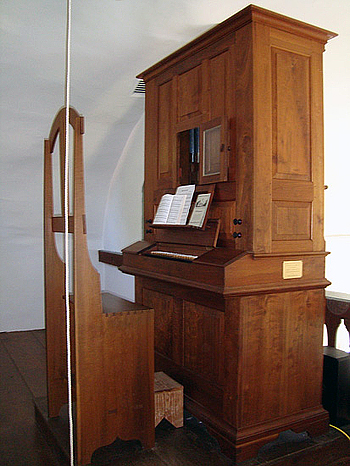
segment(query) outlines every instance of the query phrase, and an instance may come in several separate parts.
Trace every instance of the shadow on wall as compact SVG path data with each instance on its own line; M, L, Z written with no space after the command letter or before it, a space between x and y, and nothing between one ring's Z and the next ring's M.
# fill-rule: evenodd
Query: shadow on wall
M104 216L102 243L105 250L118 251L136 241L142 239L143 200L144 164L144 113L131 132L111 179ZM134 278L119 271L115 266L104 265L101 276L102 288L110 291L126 299L134 300Z

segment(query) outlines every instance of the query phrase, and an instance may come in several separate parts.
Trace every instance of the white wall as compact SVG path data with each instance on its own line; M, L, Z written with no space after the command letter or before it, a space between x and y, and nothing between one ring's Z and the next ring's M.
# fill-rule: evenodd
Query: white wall
M144 143L144 113L132 131L114 172L109 189L104 218L103 241L103 250L120 251L125 247L141 239L143 234L143 183L144 159L143 155ZM124 298L134 301L134 277L121 273L115 266L105 265L103 270L104 288L119 295Z
M346 15L345 21L340 25L342 29L332 28L340 35L330 41L324 54L324 115L325 137L325 185L329 187L325 192L325 230L326 250L331 253L326 260L326 276L332 283L328 288L329 292L335 291L350 294L350 275L349 271L350 255L350 146L347 141L350 133L350 82L349 78L350 64L350 2L340 2L333 15L337 17Z
M215 2L211 0L109 0L89 1L73 0L72 63L71 103L86 119L84 142L88 239L93 262L102 274L103 287L111 289L126 297L132 296L132 278L120 275L114 268L97 263L97 250L101 248L119 249L141 236L141 219L143 145L142 118L144 107L142 99L133 97L132 91L137 82L135 75L198 35L246 6L250 2L226 0ZM0 5L1 25L0 129L0 198L1 204L0 331L40 328L44 326L43 311L42 179L43 155L43 139L47 136L54 116L63 103L64 67L65 1L51 2L44 0L2 0ZM260 6L339 33L339 37L329 41L324 55L326 184L330 185L325 195L327 248L332 253L327 260L327 276L332 282L332 289L350 294L348 274L350 226L348 213L350 163L348 137L350 126L349 103L349 32L350 2L346 0L316 0L310 1L260 0Z

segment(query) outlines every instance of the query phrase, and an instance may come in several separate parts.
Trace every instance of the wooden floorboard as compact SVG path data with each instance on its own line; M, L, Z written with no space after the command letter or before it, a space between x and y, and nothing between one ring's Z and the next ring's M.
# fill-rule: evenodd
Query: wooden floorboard
M46 396L46 377L45 348L32 331L26 332L16 332L8 333L8 338L2 341L5 347L23 378L30 391L34 397L41 397Z
M185 466L203 466L201 465L230 466L233 462L216 450L213 445L207 445L205 442L205 434L200 435L186 426L186 422L184 429L174 429L171 427L156 431L156 445L155 450L159 457L169 465L174 466L178 464Z
M35 421L33 405L33 398L46 397L45 340L45 333L42 329L33 331L6 333L0 333L0 412L1 416L0 433L0 466L60 466L68 463L60 461L46 442ZM197 423L188 413L184 428L176 429L164 421L156 428L156 445L152 450L139 452L124 456L117 457L114 453L108 459L108 466L233 466L234 462L221 454L214 439L208 435L204 426ZM262 449L257 457L240 464L240 466L350 466L350 442L340 433L331 427L328 433L316 438L297 443L278 443ZM105 466L106 462L96 461L94 466ZM350 435L350 426L346 426L342 428Z
M45 331L44 329L40 329L38 330L32 330L31 332L38 340L41 344L44 349L45 349L46 342L45 335Z
M32 374L27 381L26 377L32 370L26 370L22 373L14 361L25 347L29 350L27 332L13 334L1 334L0 343L0 417L0 466L59 466L56 458L35 424L32 400L33 394L29 388L32 378ZM40 364L35 364L35 368L42 367L42 353L40 357ZM37 373L38 380L42 383L42 375ZM28 356L28 361L32 361L32 357ZM33 385L38 390L38 383ZM18 349L13 354L16 345ZM43 392L43 386L40 391Z
M0 403L2 408L10 404L28 401L31 399L31 393L19 371L15 365L8 352L4 343L5 339L0 339L0 369L1 373L0 382Z

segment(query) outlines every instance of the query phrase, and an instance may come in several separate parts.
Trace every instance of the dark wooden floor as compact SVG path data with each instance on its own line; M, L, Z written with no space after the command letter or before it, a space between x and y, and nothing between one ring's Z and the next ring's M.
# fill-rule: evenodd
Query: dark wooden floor
M44 330L7 333L0 334L0 420L0 466L57 466L62 465L44 439L35 422L32 399L46 396ZM199 424L188 415L185 428L175 429L164 423L156 430L156 447L150 451L144 451L118 458L109 459L109 466L232 466L234 463L219 452L215 441L207 434L203 425ZM239 465L244 466L350 466L350 442L339 432L331 428L328 433L315 439L306 438L297 442L293 439L282 440L261 450L258 457ZM350 426L342 426L343 430L350 434ZM102 466L102 462L96 461L96 465Z

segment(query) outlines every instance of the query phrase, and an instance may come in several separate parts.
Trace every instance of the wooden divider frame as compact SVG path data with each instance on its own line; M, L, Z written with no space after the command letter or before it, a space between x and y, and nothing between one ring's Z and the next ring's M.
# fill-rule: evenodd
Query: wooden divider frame
M73 215L70 219L69 233L73 233L73 297L71 308L71 327L73 390L76 408L75 421L76 456L78 465L90 463L92 453L99 447L112 443L118 437L124 440L139 439L147 449L154 446L154 349L153 309L126 301L108 293L100 293L100 276L90 261L87 244L85 218L83 155L84 120L73 107L69 109L69 121L74 133L73 180ZM58 416L63 405L67 403L67 364L64 286L65 277L64 264L57 251L55 241L55 232L62 232L64 213L64 182L63 177L65 161L65 107L55 117L49 137L44 144L44 231L45 305L47 356L48 412L49 419ZM61 201L62 217L54 217L53 204L53 170L52 157L57 138L59 138L59 149L61 180Z

